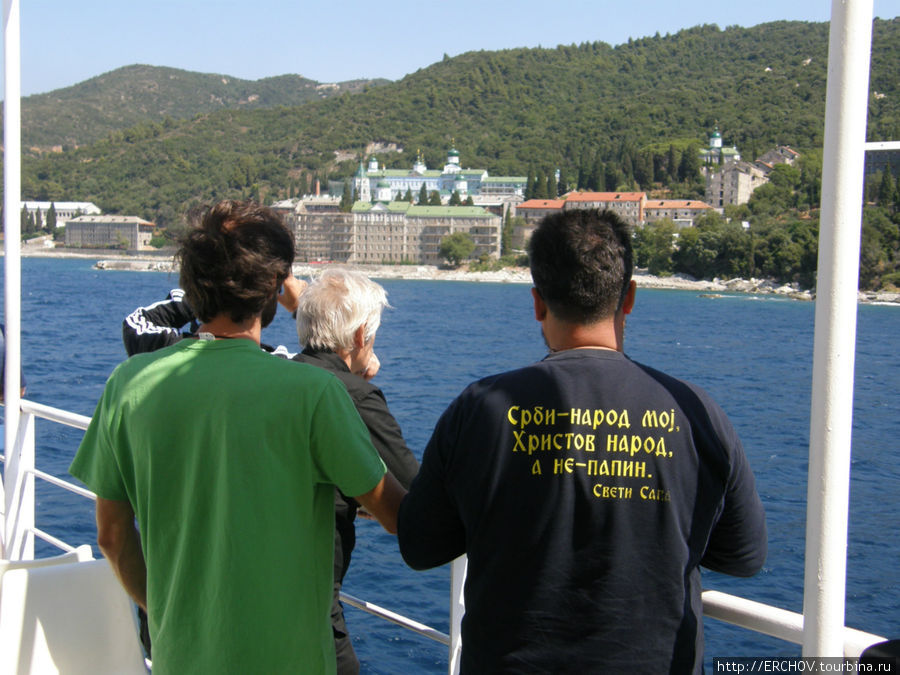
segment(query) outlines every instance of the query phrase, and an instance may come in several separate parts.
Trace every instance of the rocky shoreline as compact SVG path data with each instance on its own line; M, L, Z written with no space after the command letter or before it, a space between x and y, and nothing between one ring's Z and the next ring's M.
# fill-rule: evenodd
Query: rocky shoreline
M800 301L811 301L815 299L814 292L801 289L796 284L784 285L761 279L699 280L683 275L660 277L651 275L644 270L636 269L634 278L639 288L697 291L710 297L736 293L759 295L776 295ZM515 267L495 271L471 272L465 268L445 269L430 265L349 265L371 277L381 279L396 279L531 284L531 277L527 268ZM79 252L45 248L37 250L23 251L23 257L100 258L95 265L96 269L110 270L174 272L175 268L172 257L161 255L138 255L112 254L108 251ZM900 293L861 292L857 295L861 303L900 305ZM294 274L299 277L315 276L324 266L317 264L296 263L294 267Z

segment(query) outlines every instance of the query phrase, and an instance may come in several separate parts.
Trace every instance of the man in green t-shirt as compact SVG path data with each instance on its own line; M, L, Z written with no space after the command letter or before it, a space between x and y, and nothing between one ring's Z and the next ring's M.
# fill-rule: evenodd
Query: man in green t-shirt
M329 615L331 607L334 487L355 498L391 532L395 532L397 510L404 491L385 469L344 387L333 375L312 366L273 358L259 348L261 330L275 315L278 289L290 273L294 254L293 238L272 210L252 204L227 201L213 206L187 234L178 255L185 294L202 323L195 337L149 354L136 355L118 366L110 378L70 470L97 493L98 544L130 595L148 612L154 673L217 672L334 672L335 658Z

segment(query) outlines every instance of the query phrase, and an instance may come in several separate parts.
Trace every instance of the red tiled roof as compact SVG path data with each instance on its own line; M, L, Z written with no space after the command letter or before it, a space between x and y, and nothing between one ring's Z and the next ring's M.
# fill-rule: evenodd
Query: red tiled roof
M645 197L645 193L641 192L572 192L567 195L566 200L572 202L599 202L630 201L640 201Z
M682 209L686 208L697 209L705 209L712 208L707 204L699 200L654 200L646 202L645 209L654 209L667 208Z
M515 209L527 209L531 208L538 209L559 209L563 208L564 200L550 200L532 199L519 204Z

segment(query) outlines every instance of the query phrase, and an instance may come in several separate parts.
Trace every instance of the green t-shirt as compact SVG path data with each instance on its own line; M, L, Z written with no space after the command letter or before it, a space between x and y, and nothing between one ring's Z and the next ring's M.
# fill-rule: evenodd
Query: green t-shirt
M371 444L369 434L341 383L325 370L271 356L247 339L202 341L189 339L153 353L138 355L119 365L111 376L69 471L104 499L129 501L136 512L148 574L147 600L155 673L257 672L261 673L334 672L335 660L330 619L335 485L348 495L360 495L376 487L386 470Z

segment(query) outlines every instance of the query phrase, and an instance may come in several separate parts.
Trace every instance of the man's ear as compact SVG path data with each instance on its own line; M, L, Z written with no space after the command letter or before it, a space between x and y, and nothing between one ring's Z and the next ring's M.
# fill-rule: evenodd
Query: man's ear
M547 307L537 288L533 287L531 291L533 297L535 318L538 322L542 322L545 320L547 313Z
M354 347L357 349L360 349L365 346L366 324L362 324L362 325L358 327L354 333L353 340Z
M634 307L636 290L636 281L631 280L623 302L622 309L623 313L627 315L631 313Z

